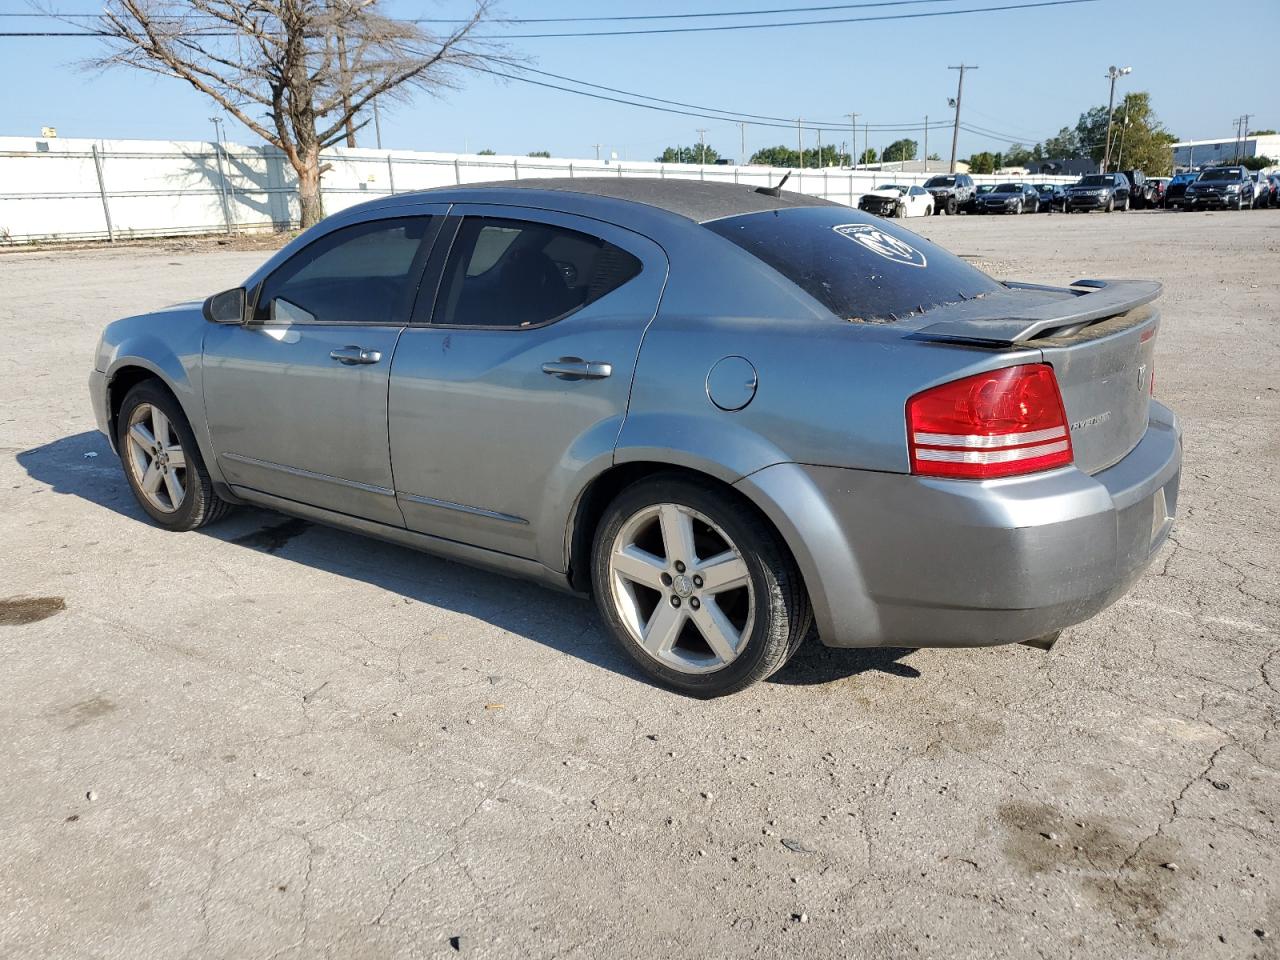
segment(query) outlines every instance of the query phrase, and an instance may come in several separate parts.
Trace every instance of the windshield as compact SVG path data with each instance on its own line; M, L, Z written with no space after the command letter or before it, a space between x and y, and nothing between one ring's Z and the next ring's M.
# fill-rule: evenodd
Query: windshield
M996 187L994 192L1001 193L1014 193L1022 191L1021 184L1006 183Z
M931 178L926 182L925 187L955 186L956 182L956 176L936 176Z
M1199 178L1202 181L1221 181L1241 179L1240 172L1234 168L1222 168L1203 171Z
M994 186L990 185L981 185L977 187L977 193L980 194L990 193L994 190Z
M840 206L801 207L735 216L706 223L705 227L733 242L787 278L841 318L865 321L895 320L912 313L998 291L1001 285L963 260L907 230Z
M887 191L895 191L901 193L906 192L907 188L906 186L894 184L886 184L878 187L875 189Z
M1077 185L1088 187L1098 187L1110 185L1111 182L1109 178L1102 175L1090 175L1082 178Z

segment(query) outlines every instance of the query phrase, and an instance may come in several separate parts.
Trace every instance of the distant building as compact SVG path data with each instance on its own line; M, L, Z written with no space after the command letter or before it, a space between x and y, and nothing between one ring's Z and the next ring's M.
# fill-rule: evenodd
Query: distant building
M1280 135L1248 136L1243 141L1233 138L1185 141L1173 144L1173 164L1175 172L1192 171L1205 167L1235 162L1239 158L1265 156L1280 160Z
M946 174L950 172L948 162L944 160L909 160L857 165L859 169L876 171L926 174ZM957 161L956 172L961 173L969 173L969 165L962 161Z

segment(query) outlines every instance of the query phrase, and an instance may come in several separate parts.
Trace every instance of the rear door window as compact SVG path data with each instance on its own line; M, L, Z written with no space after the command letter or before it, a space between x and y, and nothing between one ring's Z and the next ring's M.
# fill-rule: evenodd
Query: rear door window
M562 318L610 293L639 274L643 266L637 257L598 237L557 225L524 220L471 216L462 221L445 266L433 323L444 325L515 328L540 326Z
M948 303L966 300L1003 289L999 283L952 254L907 230L844 207L814 206L748 214L707 222L704 226L746 250L804 290L842 319L889 322Z

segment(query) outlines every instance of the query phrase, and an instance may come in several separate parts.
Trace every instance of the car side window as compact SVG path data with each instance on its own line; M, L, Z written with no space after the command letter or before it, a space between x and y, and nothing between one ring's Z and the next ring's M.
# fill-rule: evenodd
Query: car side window
M640 259L601 238L561 226L531 221L476 216L463 218L444 269L433 322L440 325L512 328L540 326L557 320L597 300L631 280L642 271Z
M423 216L368 221L333 231L294 255L264 281L255 309L255 322L396 324L406 322L425 253L424 240L432 234L432 217Z

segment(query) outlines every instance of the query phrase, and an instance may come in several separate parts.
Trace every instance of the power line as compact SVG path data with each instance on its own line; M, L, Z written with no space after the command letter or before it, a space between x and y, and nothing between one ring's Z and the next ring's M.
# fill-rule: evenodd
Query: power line
M956 10L939 10L914 13L761 23L687 27L669 27L614 31L583 31L568 33L541 33L472 35L472 39L496 40L586 38L715 32L855 23L892 21L1065 6L1100 2L1100 0L1038 0L1038 2L1006 4ZM70 37L83 36L112 36L108 31L86 29L78 32L62 31L0 31L0 38ZM955 2L955 0L877 0L865 6L892 6L936 2ZM239 35L233 31L201 31L199 35L213 37Z

